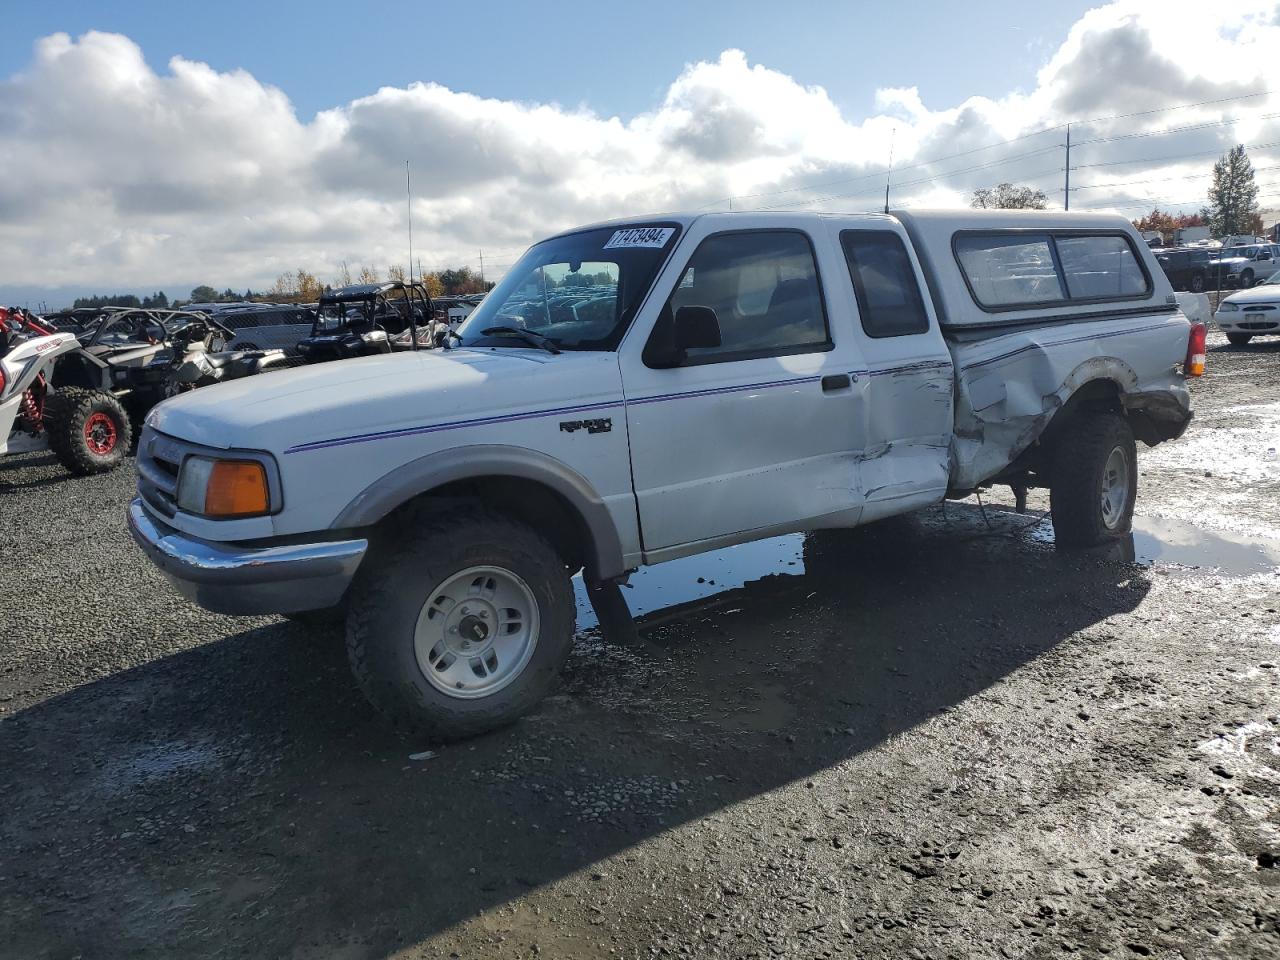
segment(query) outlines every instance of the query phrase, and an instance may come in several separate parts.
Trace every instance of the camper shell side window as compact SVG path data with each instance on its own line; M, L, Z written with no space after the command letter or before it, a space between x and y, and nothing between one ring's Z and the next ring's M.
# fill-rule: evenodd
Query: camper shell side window
M974 302L982 311L993 313L1092 303L1143 300L1150 298L1154 284L1129 235L1119 231L1048 229L1008 229L984 231L957 231L952 238L953 253Z

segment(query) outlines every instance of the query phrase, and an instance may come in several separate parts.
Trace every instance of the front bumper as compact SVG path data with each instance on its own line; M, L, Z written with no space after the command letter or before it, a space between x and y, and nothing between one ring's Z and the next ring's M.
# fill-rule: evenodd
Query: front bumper
M339 604L369 546L367 540L361 539L254 547L227 543L216 543L190 537L155 519L137 498L132 501L128 513L129 529L135 540L184 597L213 612L235 615L281 614L323 609Z

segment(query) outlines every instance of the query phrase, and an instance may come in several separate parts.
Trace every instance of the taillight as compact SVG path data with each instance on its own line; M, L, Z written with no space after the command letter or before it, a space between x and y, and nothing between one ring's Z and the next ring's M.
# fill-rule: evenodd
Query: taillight
M0 396L4 395L6 384L6 380L3 368L0 366Z
M1207 326L1202 323L1192 323L1190 332L1186 356L1184 363L1184 377L1198 377L1203 375L1205 371Z

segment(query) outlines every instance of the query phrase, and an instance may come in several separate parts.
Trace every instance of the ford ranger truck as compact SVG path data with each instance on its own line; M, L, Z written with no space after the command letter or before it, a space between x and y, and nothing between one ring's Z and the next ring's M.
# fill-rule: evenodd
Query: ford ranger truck
M138 492L128 519L137 542L188 599L224 614L343 617L354 676L371 702L391 719L439 738L461 737L505 723L532 708L554 683L576 632L573 575L621 603L617 583L641 566L796 531L852 527L997 485L1049 488L1056 544L1069 549L1128 537L1137 487L1135 439L1151 445L1181 436L1191 417L1186 377L1204 369L1204 326L1189 323L1153 255L1128 222L1117 216L1036 212L911 212L888 216L740 212L642 218L582 227L537 243L513 266L443 348L362 358L223 384L167 400L148 416L138 450Z

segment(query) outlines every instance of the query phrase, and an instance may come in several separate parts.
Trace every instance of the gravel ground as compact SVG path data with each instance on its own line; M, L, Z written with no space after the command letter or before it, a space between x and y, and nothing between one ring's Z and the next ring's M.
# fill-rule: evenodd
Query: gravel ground
M647 571L628 594L656 651L618 650L584 628L559 693L517 727L447 748L395 738L354 692L337 634L313 633L275 618L231 619L205 613L176 597L133 547L122 526L132 473L69 480L46 456L0 463L0 533L6 571L0 603L0 957L650 957L1053 957L1280 957L1280 342L1232 350L1216 335L1188 437L1142 454L1138 521L1133 542L1103 554L1057 556L1039 495L1022 517L998 494L853 535L783 538Z

